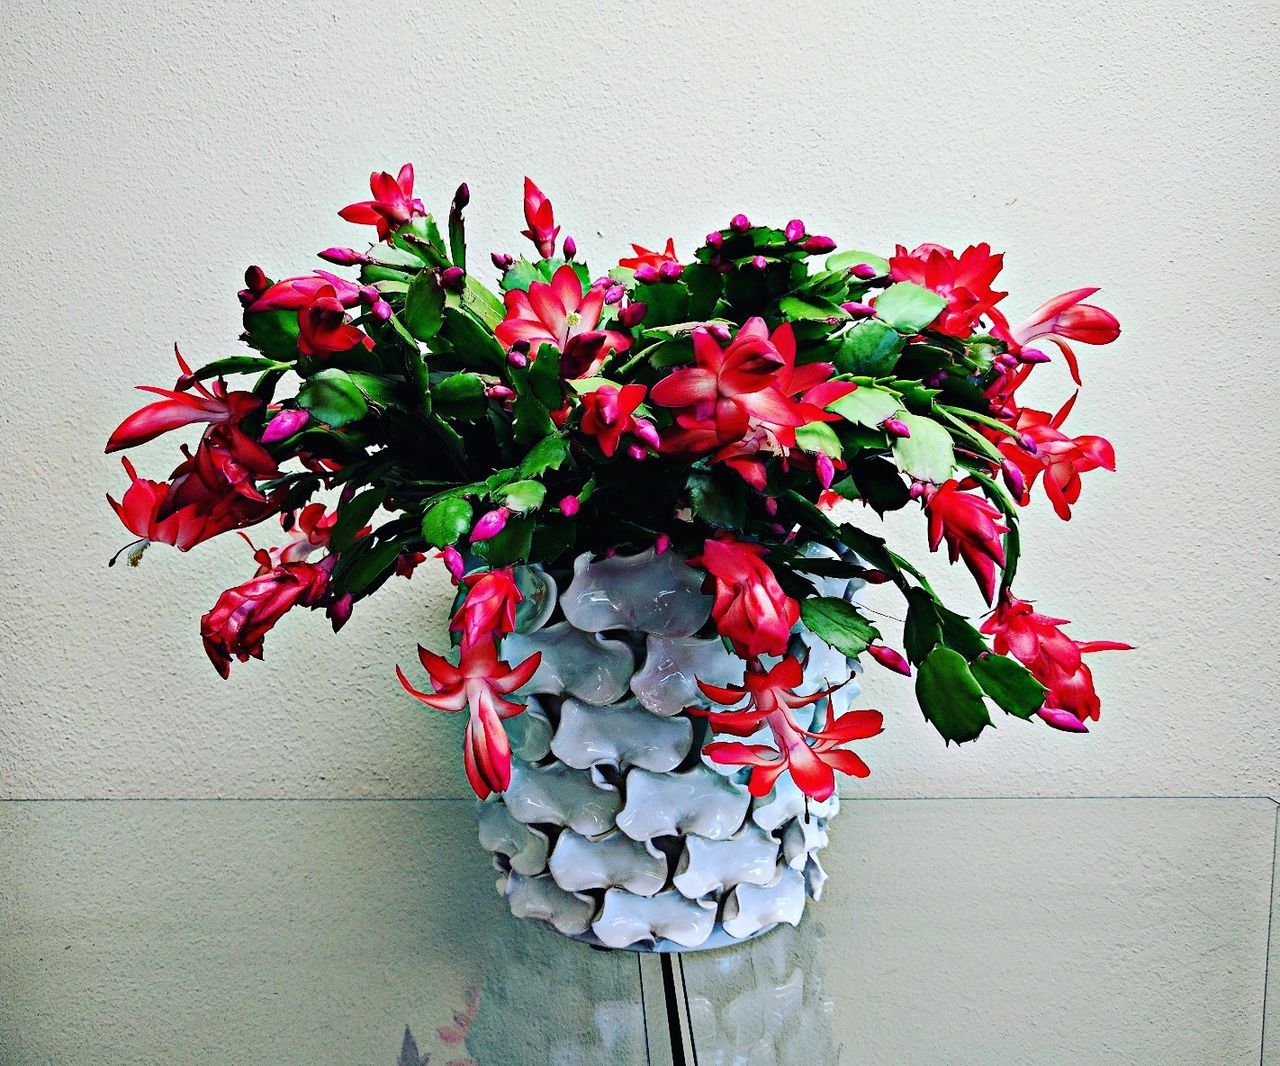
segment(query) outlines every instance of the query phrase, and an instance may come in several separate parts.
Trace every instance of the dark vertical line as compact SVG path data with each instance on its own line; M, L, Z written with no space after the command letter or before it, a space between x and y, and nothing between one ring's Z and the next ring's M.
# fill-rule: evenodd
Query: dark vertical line
M687 982L683 965L683 954L679 953L677 957L679 961L681 990L682 990L689 1040L694 1066L699 1066L698 1054L696 1047L696 1037L693 1030L692 1017L689 1005Z
M649 1039L647 1009L645 994L645 985L641 953L636 952L637 972L642 1010L642 1027L644 1036L646 1059L647 1066L652 1066L652 1060Z
M689 1066L685 1055L679 1015L679 1006L670 954L664 951L660 956L669 1033L672 1052L672 1066Z
M1268 910L1268 923L1266 957L1264 976L1262 1029L1260 1044L1260 1066L1265 1066L1266 1055L1267 1019L1269 1011L1269 979L1271 967L1272 933L1276 919L1275 908L1275 900L1280 891L1280 886L1277 882L1277 854L1280 850L1280 806L1277 810L1272 862L1271 895Z

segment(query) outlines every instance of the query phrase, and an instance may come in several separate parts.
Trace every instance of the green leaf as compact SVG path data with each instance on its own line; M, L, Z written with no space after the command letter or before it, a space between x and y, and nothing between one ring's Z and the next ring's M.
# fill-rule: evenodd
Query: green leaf
M371 405L382 408L398 406L396 394L397 380L365 372L352 370L348 371L348 375Z
M245 312L243 319L245 330L245 339L249 345L264 355L275 359L292 360L298 358L297 339L300 333L297 310L270 310L266 311Z
M875 268L881 276L888 275L890 268L888 260L881 256L871 252L853 250L849 250L830 255L825 262L826 269L846 271L852 267L864 263Z
M947 742L963 743L974 740L991 722L983 696L983 690L973 675L964 657L949 647L936 647L918 667L915 689L923 713Z
M790 295L782 297L779 303L779 310L787 319L807 321L825 321L832 318L842 320L848 319L848 315L837 303L814 296L802 297Z
M503 275L500 281L500 288L504 291L518 290L527 292L533 282L546 280L529 260L523 257L514 263Z
M864 652L869 644L880 636L878 630L861 616L850 603L834 597L812 597L802 601L800 605L801 618L808 629L833 648L849 657L856 657Z
M695 469L690 472L687 483L691 509L710 526L737 530L741 529L746 520L746 502L741 487L746 484L736 477L733 483L717 477L705 470Z
M260 356L241 355L227 357L215 360L198 369L194 374L194 380L203 380L227 374L248 374L289 368L291 364Z
M447 376L433 384L432 391L434 404L441 408L443 413L455 418L472 419L478 418L485 410L487 402L484 380L477 375L469 373L456 373Z
M519 464L519 473L526 477L537 477L549 470L554 470L560 467L569 453L569 446L566 440L557 434L545 437L538 441Z
M844 374L853 374L877 377L892 373L905 342L903 336L886 324L872 318L857 325L840 339L840 345L834 353L833 361L838 372Z
M532 511L540 507L546 496L545 486L535 480L521 480L510 483L500 490L499 497L503 504L515 511L523 513Z
M941 425L927 416L904 413L897 417L908 426L910 437L893 439L892 447L895 462L902 471L918 480L940 484L949 478L955 465L955 455L950 433Z
M533 517L521 516L513 516L508 521L502 532L493 538L482 543L481 549L488 562L493 566L502 566L527 560L529 556L535 523Z
M399 554L406 546L406 541L394 538L378 539L376 544L367 543L375 539L371 537L358 542L353 550L354 556L349 565L341 568L341 580L334 583L355 595L363 593L390 570Z
M918 666L942 640L941 626L932 596L922 588L911 588L907 594L908 607L904 627L904 649L909 660Z
M507 365L506 354L501 345L483 322L470 312L460 307L453 307L446 305L443 312L443 320L438 336L446 340L459 359L466 365L503 367Z
M403 313L403 324L412 336L419 340L426 341L434 337L441 329L446 296L435 273L425 270L410 282Z
M559 373L559 352L549 345L543 345L528 367L528 384L534 395L549 411L560 407L564 394L563 382Z
M425 512L421 527L422 536L429 545L440 548L453 544L469 531L471 526L472 506L466 499L459 497L445 498L434 504Z
M875 299L876 316L903 334L914 334L933 322L946 305L946 298L911 282L899 282L889 287Z
M335 368L329 368L320 371L307 379L299 390L297 398L298 403L320 421L336 428L347 425L364 417L369 412L368 404L361 390L346 372Z
M383 489L371 488L357 495L339 509L338 517L331 531L329 544L331 550L341 551L351 547L358 532L366 526L386 495Z
M824 453L834 458L841 458L843 453L841 442L833 429L827 423L813 422L796 428L795 433L798 446L805 452L814 453Z
M850 422L872 428L878 427L887 419L896 416L902 409L902 398L895 392L872 385L860 385L853 392L828 405L827 409L836 413Z
M943 606L935 601L935 609L942 628L943 642L971 661L984 654L990 650L985 639L978 629L969 623L967 619Z
M1020 662L1006 656L991 654L978 657L969 665L972 674L987 695L1006 712L1021 718L1029 719L1043 706L1046 690Z

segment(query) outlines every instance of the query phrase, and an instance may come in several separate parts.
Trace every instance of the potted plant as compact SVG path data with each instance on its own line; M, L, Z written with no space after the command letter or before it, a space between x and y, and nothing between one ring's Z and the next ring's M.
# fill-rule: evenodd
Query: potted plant
M457 587L450 649L419 649L420 670L398 672L403 687L426 707L466 715L463 761L480 803L480 830L513 911L606 947L690 948L735 942L799 917L825 878L818 860L839 774L866 777L863 746L884 728L880 711L853 707L861 660L913 676L921 710L948 743L973 741L999 711L1078 733L1100 712L1085 654L1126 645L1078 639L1011 591L1019 554L1018 515L1039 484L1061 518L1069 518L1086 471L1115 466L1107 440L1063 431L1074 397L1053 414L1021 406L1017 389L1056 351L1080 384L1073 342L1108 344L1120 330L1083 288L1056 297L1011 326L994 287L1002 262L987 246L898 248L892 256L844 250L795 219L776 229L736 216L687 258L638 246L605 273L590 272L538 186L525 179L524 209L535 256L491 255L498 290L483 285L465 245L466 186L459 187L442 226L414 195L412 167L371 176L371 196L339 214L377 232L369 249L329 248L319 258L355 276L323 271L276 280L252 266L240 295L248 353L193 367L178 354L179 380L115 429L107 451L129 448L186 425L205 428L166 481L143 479L125 458L130 484L113 508L138 539L124 549L133 564L152 541L187 551L209 538L279 517L283 543L252 548L254 573L222 594L200 623L206 652L224 678L234 660L262 658L266 633L292 608L324 609L336 630L382 585L439 556ZM993 612L978 626L944 604L915 565L868 528L871 514L913 506L923 510L929 548L966 563ZM894 585L906 603L902 650L888 646L856 593L868 582Z

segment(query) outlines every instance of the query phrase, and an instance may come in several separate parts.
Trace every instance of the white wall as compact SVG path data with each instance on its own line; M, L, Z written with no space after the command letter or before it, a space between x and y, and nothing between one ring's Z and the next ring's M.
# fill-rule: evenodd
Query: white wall
M398 692L391 666L439 629L446 587L426 571L363 605L339 639L316 617L294 616L268 639L268 658L219 681L201 654L196 621L221 589L247 576L248 554L231 537L184 556L153 547L138 570L104 565L126 538L102 498L124 484L117 458L101 454L107 432L137 404L130 385L169 381L174 339L197 361L235 351L240 273L252 261L277 274L309 269L313 250L363 238L334 213L359 195L369 169L417 163L421 195L440 210L460 179L470 181L472 248L518 248L520 176L535 175L587 257L603 267L627 247L674 236L683 253L738 209L763 220L800 217L851 246L988 241L1007 252L1012 314L1070 287L1097 283L1126 330L1117 344L1083 353L1086 387L1072 424L1114 439L1120 472L1090 478L1076 520L1064 526L1040 503L1029 514L1020 592L1077 621L1077 635L1131 639L1140 651L1095 659L1104 719L1086 738L1010 721L963 750L945 750L899 683L880 670L869 679L867 701L888 711L888 734L863 749L875 772L857 795L1276 793L1278 774L1275 439L1277 393L1275 51L1279 40L1273 3L827 5L343 4L341 14L291 0L273 5L96 3L15 5L0 16L0 188L6 285L0 382L3 435L0 794L8 797L466 795L456 756L459 722L425 716ZM141 451L140 467L159 477L172 465L170 440ZM919 515L900 527L912 552L924 554ZM1060 372L1040 396L1051 403L1070 386ZM947 585L978 609L967 574Z

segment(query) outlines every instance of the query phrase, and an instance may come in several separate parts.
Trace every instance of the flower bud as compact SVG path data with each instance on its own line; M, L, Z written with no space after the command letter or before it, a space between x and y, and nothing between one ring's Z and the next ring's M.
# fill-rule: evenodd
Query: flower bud
M993 359L994 365L1002 370L1009 371L1018 365L1018 359L1007 353L1001 353Z
M776 497L769 496L764 498L764 508L766 512L770 517L776 516L779 506Z
M722 323L711 323L705 327L707 332L715 339L722 344L728 343L731 339L732 335L727 326Z
M786 527L779 523L774 522L767 524L766 529L772 534L776 536L784 536L787 532Z
M563 253L566 261L571 260L575 257L577 249L576 242L572 236L566 236L563 243Z
M911 676L911 667L907 660L898 652L883 644L870 644L867 648L867 652L873 659L886 668L906 676Z
M723 234L718 231L714 231L707 234L705 240L706 245L714 249L719 249L723 243Z
M636 443L632 443L627 446L626 451L628 456L635 461L640 462L647 458L647 452L644 447Z
M832 459L825 453L818 453L815 463L815 468L819 481L824 489L829 489L834 479L834 465Z
M884 430L893 437L908 439L911 435L909 427L903 422L896 418L890 418L885 420L881 425Z
M610 280L610 286L606 291L604 297L604 304L611 305L618 303L622 298L625 292L623 286L614 283Z
M472 542L488 540L498 535L505 527L511 512L507 507L499 507L483 514L473 527L470 536Z
M879 271L874 267L866 263L861 263L853 266L849 269L849 273L855 277L862 280L869 280L879 276Z
M330 619L333 631L338 632L350 618L354 601L351 593L346 593L331 603L325 612Z
M262 443L267 444L274 443L287 438L298 432L309 422L311 417L308 411L300 409L285 409L273 416L265 428L261 437Z
M469 186L464 181L457 189L454 196L452 206L454 210L461 210L468 206L470 199Z
M579 512L580 506L580 501L575 495L569 495L561 499L559 503L560 512L567 517L573 517Z
M251 265L246 270L244 277L247 290L255 296L263 292L268 288L270 283L262 269L255 265Z
M841 308L849 315L856 318L863 318L875 315L875 308L869 304L860 302L850 301L841 304Z
M788 241L793 243L802 240L805 236L805 227L803 222L798 219L792 219L787 224L785 228L785 236Z
M1005 483L1014 496L1020 500L1025 496L1026 488L1024 476L1018 466L1008 460L1001 462L1001 474Z
M730 229L739 233L745 232L750 229L750 223L748 217L744 214L740 213L733 216L730 222Z
M749 265L755 270L763 272L768 266L767 260L761 255L757 254L749 261Z
M440 555L453 579L457 581L463 577L465 570L463 558L454 546L448 545L442 551Z
M665 533L661 533L655 538L654 547L655 555L662 555L669 549L670 543L670 539L669 535Z
M504 272L510 268L514 262L514 258L508 254L496 252L491 252L490 257L493 264L496 268Z
M1032 455L1036 455L1038 451L1038 446L1035 440L1025 433L1019 434L1018 439L1022 448Z
M526 339L518 339L511 344L511 351L521 354L527 354L530 349L530 342Z
M657 428L653 423L645 419L636 419L634 424L633 433L637 438L655 449L659 448L660 440Z
M913 481L909 489L909 499L916 500L927 495L927 487L925 483L920 481Z
M460 293L465 286L466 272L462 267L452 266L443 270L440 275L440 283L443 288L454 293Z
M678 279L681 275L684 268L681 263L668 261L661 264L658 270L659 278L664 281L672 282Z
M1015 358L1022 363L1031 364L1035 364L1046 363L1050 361L1050 356L1046 353L1038 349L1032 348L1023 348Z
M868 569L863 569L859 575L860 579L868 584L877 585L886 583L891 580L888 574L880 570Z
M514 349L508 353L508 362L512 365L519 368L525 368L528 364L528 358L526 354L516 351Z
M659 276L658 270L654 267L648 264L642 264L635 269L634 276L636 281L642 283L652 283L656 282Z
M647 304L642 301L632 301L619 313L618 321L625 328L634 328L642 321L647 311Z
M317 253L318 257L330 263L341 266L352 266L359 265L369 262L369 256L350 248L332 247Z
M381 321L387 321L392 317L393 311L389 303L381 298L372 304L370 310L373 315Z
M487 387L485 391L487 398L505 402L514 399L515 395L514 391L510 388L504 385L493 385Z
M803 250L810 254L822 254L830 252L836 247L836 242L831 238L827 236L811 236L806 240L802 246Z
M949 374L946 370L939 369L928 373L923 376L922 383L929 388L940 388L948 380Z

